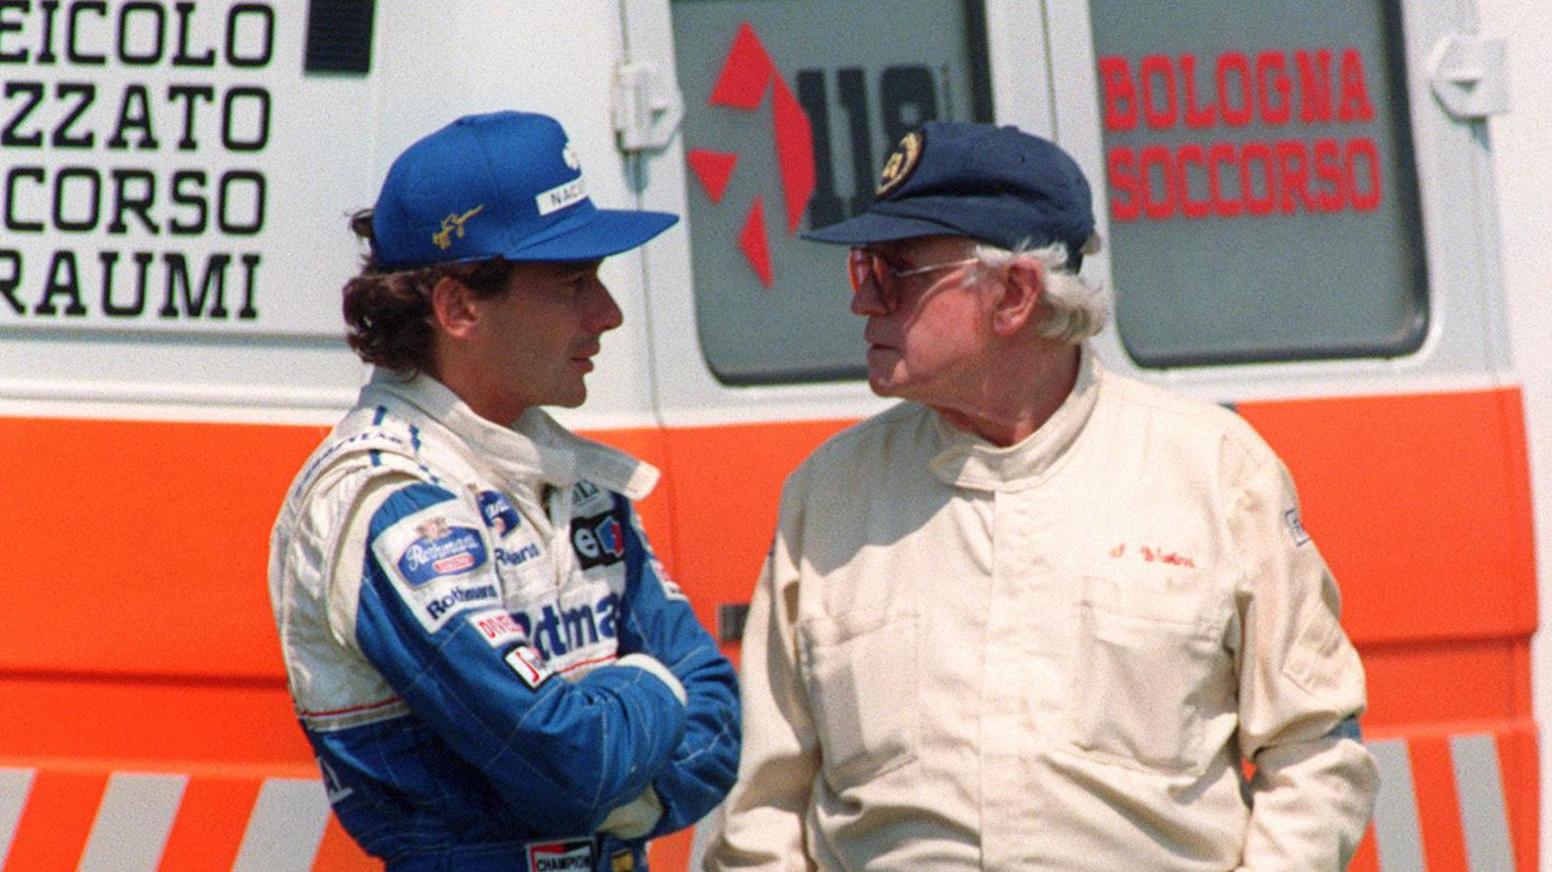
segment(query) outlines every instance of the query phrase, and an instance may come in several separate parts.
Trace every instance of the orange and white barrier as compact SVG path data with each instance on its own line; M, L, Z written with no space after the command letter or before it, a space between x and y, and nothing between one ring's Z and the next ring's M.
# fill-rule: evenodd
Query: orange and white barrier
M80 872L180 872L184 870L230 869L234 872L337 872L380 867L357 850L332 818L320 780L306 778L205 776L179 773L94 772L0 767L0 871L23 872L76 869ZM1533 734L1512 729L1503 733L1487 731L1385 738L1368 742L1380 768L1381 784L1371 834L1350 868L1356 872L1529 872L1535 868L1536 832L1515 832L1510 821L1511 796L1523 777L1534 783L1535 773L1514 765ZM704 838L716 830L716 822L696 834L696 848L660 858L668 871L702 852Z
M353 863L348 844L326 853L344 860L326 860L322 847L344 836L333 822L321 783L314 778L222 778L173 773L97 773L0 767L0 868L10 872L41 872L73 869L79 872L143 872L230 869L234 872L293 872L369 868L358 852Z

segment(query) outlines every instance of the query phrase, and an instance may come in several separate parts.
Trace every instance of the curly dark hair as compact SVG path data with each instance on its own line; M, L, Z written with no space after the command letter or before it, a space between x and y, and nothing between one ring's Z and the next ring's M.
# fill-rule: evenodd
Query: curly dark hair
M342 309L347 328L346 341L363 361L407 374L433 371L431 291L442 277L452 277L471 289L480 299L498 296L505 290L514 263L498 258L467 263L450 263L398 270L382 266L368 248L358 274L344 283ZM370 243L373 237L371 208L352 213L348 225L355 235Z

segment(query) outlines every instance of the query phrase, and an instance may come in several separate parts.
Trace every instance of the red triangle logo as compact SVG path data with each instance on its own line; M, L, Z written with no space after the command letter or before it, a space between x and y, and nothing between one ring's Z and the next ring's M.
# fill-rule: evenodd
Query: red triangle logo
M773 273L763 211L763 199L756 198L749 212L738 240L740 248L764 287L768 289L773 286Z
M699 149L692 149L686 154L687 161L712 203L720 203L738 159L738 154Z

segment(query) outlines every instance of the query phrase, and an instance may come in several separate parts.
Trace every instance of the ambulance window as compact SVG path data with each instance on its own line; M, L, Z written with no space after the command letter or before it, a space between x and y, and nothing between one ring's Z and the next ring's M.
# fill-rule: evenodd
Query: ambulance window
M1427 322L1426 278L1417 182L1413 161L1400 14L1397 0L1252 3L1216 0L1184 4L1139 4L1126 0L1091 0L1093 26L1117 326L1128 353L1141 365L1154 367L1279 360L1401 355L1421 345Z
M850 314L844 250L798 239L798 233L855 215L870 201L881 162L902 135L928 119L991 120L983 6L979 0L900 0L866 4L848 0L673 0L672 9L678 79L686 110L682 127L687 163L687 207L698 333L710 370L725 384L750 384L819 381L859 377L864 369L862 321Z

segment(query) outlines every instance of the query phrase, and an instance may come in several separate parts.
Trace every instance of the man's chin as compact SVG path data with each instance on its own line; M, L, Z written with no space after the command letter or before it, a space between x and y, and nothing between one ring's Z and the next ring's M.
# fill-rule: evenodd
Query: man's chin
M893 398L901 396L900 392L903 386L900 379L896 360L880 361L873 360L873 355L870 354L867 378L869 386L873 393L881 397Z
M899 387L893 380L886 377L877 377L870 374L868 380L869 386L873 393L881 397L892 398L900 396Z
M557 391L543 404L550 407L563 408L576 408L582 406L587 398L588 391L585 383L579 383L563 391Z

